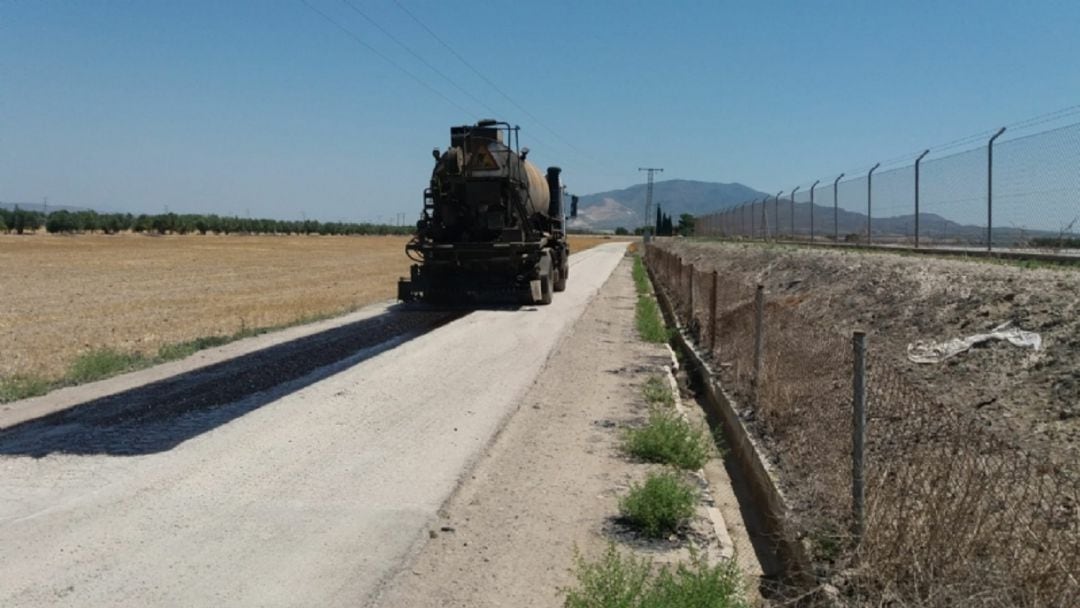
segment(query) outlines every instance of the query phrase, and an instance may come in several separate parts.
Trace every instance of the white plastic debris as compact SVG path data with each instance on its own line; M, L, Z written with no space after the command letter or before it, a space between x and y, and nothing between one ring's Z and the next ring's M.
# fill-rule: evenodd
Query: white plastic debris
M991 340L1005 340L1018 347L1030 347L1037 351L1041 348L1041 338L1038 333L1026 331L1010 326L1011 322L1007 321L992 329L989 333L977 334L964 338L957 338L942 342L918 341L907 346L907 355L910 360L917 363L938 363L964 352L979 343Z

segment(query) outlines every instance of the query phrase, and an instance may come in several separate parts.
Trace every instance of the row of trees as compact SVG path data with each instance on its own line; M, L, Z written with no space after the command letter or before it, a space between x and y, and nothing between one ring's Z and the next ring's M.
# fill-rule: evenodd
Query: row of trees
M672 218L662 212L661 208L658 205L657 209L656 222L652 229L652 233L656 236L672 236L677 233L682 236L693 236L696 217L689 213L684 213L680 215L679 221L677 227L673 225ZM624 227L617 227L615 230L615 235L629 235L630 231ZM644 233L644 227L636 227L632 233L638 237Z
M693 234L695 222L695 215L688 213L684 213L680 215L677 227L673 224L672 216L663 213L660 205L657 205L656 218L654 228L656 236L672 236L677 233L682 236L690 236Z
M23 210L17 207L13 210L0 208L0 230L7 233L14 232L21 234L34 231L43 226L45 221L45 215L39 212Z
M129 230L138 233L177 234L288 234L351 235L407 235L413 232L413 226L395 226L380 224L336 222L321 222L314 220L289 221L260 218L245 218L213 215L168 213L155 215L109 214L100 214L91 210L72 212L64 209L45 214L41 212L24 210L16 207L12 210L0 208L0 231L21 234L43 228L50 233L98 233L113 234Z

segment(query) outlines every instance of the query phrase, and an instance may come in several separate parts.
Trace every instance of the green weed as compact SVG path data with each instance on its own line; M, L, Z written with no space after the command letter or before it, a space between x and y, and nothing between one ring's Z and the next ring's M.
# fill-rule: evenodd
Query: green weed
M671 472L649 473L644 483L632 485L629 494L620 501L620 513L631 525L650 537L659 538L677 531L680 525L692 516L698 497L696 491L675 473Z
M647 424L643 427L629 430L624 434L623 447L626 452L644 461L670 465L683 469L693 470L701 468L708 459L709 434L703 428L692 425L675 411L657 409L651 413Z
M51 386L50 382L42 378L34 376L15 376L0 379L0 403L4 403L37 396L44 394L50 390Z
M742 608L747 606L742 578L733 561L727 560L711 567L695 554L690 564L679 564L674 569L665 565L655 571L649 560L619 553L611 543L607 550L596 562L589 562L577 554L574 572L577 582L576 587L565 591L565 608Z
M633 264L632 275L636 290L638 295L648 294L650 291L650 281L644 264L640 255L635 255Z
M125 353L109 348L102 348L86 352L79 356L71 365L65 378L70 384L86 383L149 365L153 362L142 355L134 353Z
M638 299L635 311L636 326L640 337L646 342L665 343L670 339L671 333L665 325L657 304L655 300L647 295L640 295Z
M646 381L642 389L643 396L650 405L663 405L670 406L674 405L674 395L666 378L659 376L650 376Z
M163 345L159 348L157 358L160 361L171 361L185 358L203 349L224 345L237 339L235 336L204 336L193 340L179 343Z

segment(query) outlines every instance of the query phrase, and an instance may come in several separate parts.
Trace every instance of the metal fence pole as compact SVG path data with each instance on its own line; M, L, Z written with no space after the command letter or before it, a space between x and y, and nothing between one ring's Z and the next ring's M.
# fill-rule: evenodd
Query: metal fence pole
M872 242L871 223L871 215L872 207L871 209L872 193L872 176L875 170L880 167L880 163L876 163L868 172L867 194L867 243L869 246Z
M853 373L853 438L852 461L852 531L857 544L862 540L865 524L865 494L864 457L866 422L866 333L861 331L854 331L853 338L854 368Z
M774 240L779 240L780 234L779 211L779 199L783 192L782 190L775 195L774 202L774 222L775 226L774 231Z
M839 242L838 233L838 184L845 174L841 173L834 181L833 195L834 201L834 242Z
M820 180L817 180L812 184L810 192L810 240L812 244L814 241L814 191Z
M767 196L763 198L762 205L762 240L767 241L769 237L769 226L767 220L767 201L769 197Z
M750 219L751 217L749 238L752 239L756 236L756 225L754 205L755 205L756 201L751 201L750 206Z
M710 353L715 352L716 342L717 310L718 302L719 281L718 276L718 271L714 270L712 274L712 284L709 308L709 345Z
M756 288L755 301L755 323L754 346L754 373L753 382L755 389L755 395L760 388L762 372L764 362L764 285L758 284Z
M1005 132L1006 128L1002 127L991 137L988 143L987 200L987 215L988 219L987 226L987 251L992 251L992 178L993 156L993 144L996 139Z
M920 220L919 216L920 212L920 164L923 158L930 152L928 148L916 159L914 167L915 182L914 185L915 221L915 247L919 249L920 243Z
M761 212L758 220L761 237L763 240L767 238L768 227L767 218L767 201L768 197L763 197L761 204Z
M794 197L796 192L801 188L797 186L792 191L790 196L791 202L791 231L790 238L794 239L795 231L795 201Z

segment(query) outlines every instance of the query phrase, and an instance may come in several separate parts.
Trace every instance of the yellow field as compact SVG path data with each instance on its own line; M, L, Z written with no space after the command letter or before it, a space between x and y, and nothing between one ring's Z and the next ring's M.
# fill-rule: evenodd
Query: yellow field
M288 324L304 318L339 313L396 296L396 278L407 275L410 262L403 253L407 237L142 236L133 234L64 236L38 234L26 236L0 235L0 378L16 376L59 377L82 352L104 348L153 356L161 346L206 336L235 334L239 330ZM602 237L571 237L571 251L581 251L607 240Z

